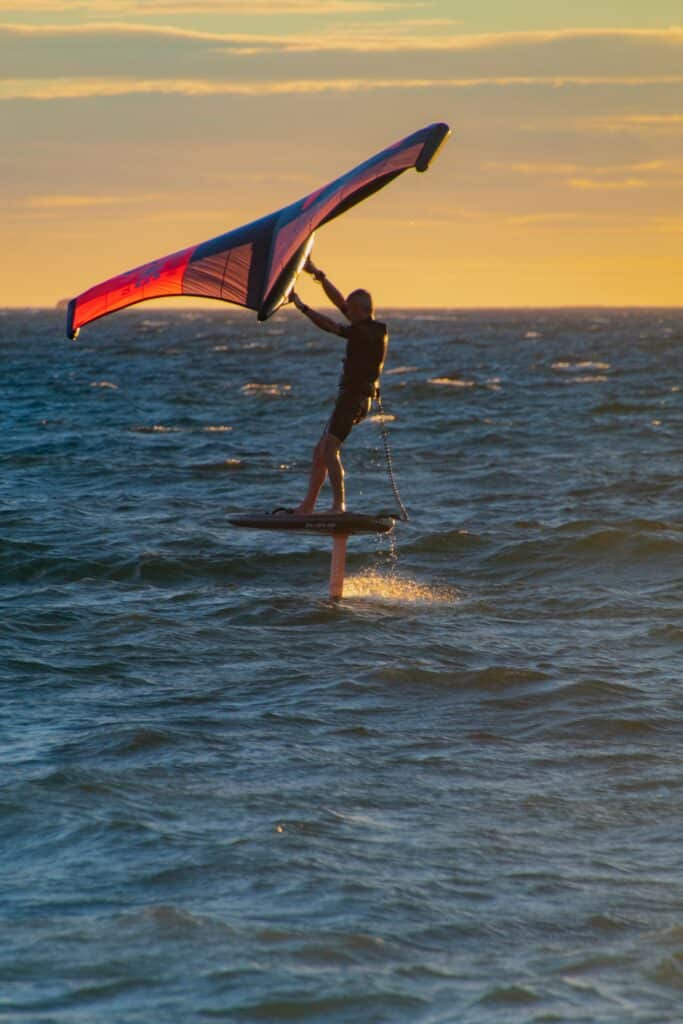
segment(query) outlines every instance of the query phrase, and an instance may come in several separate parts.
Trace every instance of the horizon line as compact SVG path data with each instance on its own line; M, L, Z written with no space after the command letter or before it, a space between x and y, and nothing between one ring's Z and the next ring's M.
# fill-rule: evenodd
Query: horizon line
M379 307L384 310L401 312L438 311L517 310L578 310L582 309L653 310L667 309L683 311L683 303L674 304L664 303L604 303L579 302L575 303L538 304L530 303L518 304L462 305L425 305L403 306L389 304ZM184 306L176 305L165 307L158 312L185 312L196 311L222 313L233 312L248 316L256 311L230 304L227 309L222 309L200 305ZM63 314L66 310L66 306L48 305L25 305L0 305L0 313L25 311L30 312L51 312ZM119 315L135 315L144 311L137 309L141 302L128 309L116 311ZM294 312L284 307L277 312Z

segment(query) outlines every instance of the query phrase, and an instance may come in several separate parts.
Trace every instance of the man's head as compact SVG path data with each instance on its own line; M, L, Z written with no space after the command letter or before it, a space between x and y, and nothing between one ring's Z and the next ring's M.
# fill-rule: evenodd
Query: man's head
M356 289L349 294L346 300L346 309L347 315L351 323L357 323L367 319L373 315L374 311L372 298L369 292L363 289Z

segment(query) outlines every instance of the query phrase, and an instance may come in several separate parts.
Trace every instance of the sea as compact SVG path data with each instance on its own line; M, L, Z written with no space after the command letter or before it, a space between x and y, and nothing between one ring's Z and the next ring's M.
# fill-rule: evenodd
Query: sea
M66 341L63 311L13 309L0 312L0 1021L9 1024L172 1024L223 1020L253 1024L678 1024L683 1008L683 309L381 310L392 335L383 381L384 425L376 408L344 444L348 506L358 512L397 511L388 465L409 517L390 534L349 538L344 597L328 598L331 541L326 537L236 529L230 515L296 505L305 491L310 454L334 403L343 343L289 310L260 325L250 313L224 306L170 308L152 302L89 325L75 342Z

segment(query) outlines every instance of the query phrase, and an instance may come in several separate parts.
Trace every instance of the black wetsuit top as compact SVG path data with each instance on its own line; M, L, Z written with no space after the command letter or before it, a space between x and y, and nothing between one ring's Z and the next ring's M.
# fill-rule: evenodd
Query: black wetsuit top
M340 390L351 392L355 394L375 398L378 390L379 379L386 354L388 342L388 334L386 325L369 318L361 322L345 326L342 333L347 340L346 353L343 363L343 369L339 384Z

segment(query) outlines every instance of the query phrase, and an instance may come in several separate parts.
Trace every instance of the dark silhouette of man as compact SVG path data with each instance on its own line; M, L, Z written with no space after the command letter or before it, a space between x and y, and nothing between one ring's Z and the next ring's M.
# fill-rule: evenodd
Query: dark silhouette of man
M314 450L307 493L295 512L301 514L311 514L325 480L329 476L333 499L331 512L337 513L346 511L344 471L341 459L341 447L353 427L368 415L373 401L379 395L379 382L388 344L388 334L386 325L375 320L371 294L363 289L355 289L346 298L308 258L304 267L322 286L328 298L348 320L349 324L341 324L313 310L301 301L294 291L289 300L319 328L346 340L346 349L337 399L331 416Z

